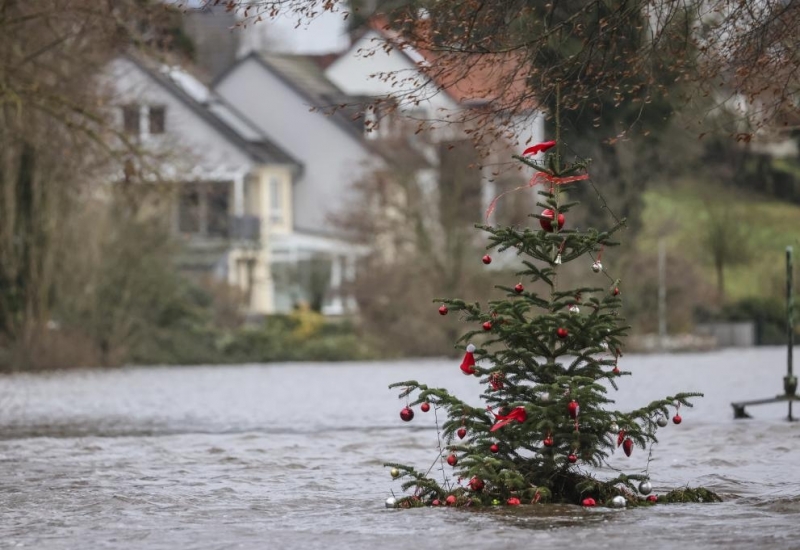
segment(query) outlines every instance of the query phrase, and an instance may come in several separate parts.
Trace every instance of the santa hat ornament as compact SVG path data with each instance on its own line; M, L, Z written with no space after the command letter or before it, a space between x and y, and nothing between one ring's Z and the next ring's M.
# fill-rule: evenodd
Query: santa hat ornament
M466 352L461 364L460 367L462 371L465 375L472 375L476 372L474 368L475 364L474 352L476 348L473 344L469 344L466 349Z

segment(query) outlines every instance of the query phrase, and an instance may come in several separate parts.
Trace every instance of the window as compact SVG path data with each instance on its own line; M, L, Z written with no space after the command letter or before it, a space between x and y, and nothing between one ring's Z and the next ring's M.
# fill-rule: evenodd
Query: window
M283 183L278 177L272 177L269 185L270 193L270 221L274 224L280 224L284 222L283 207Z
M165 106L150 106L148 114L149 128L149 134L163 134L165 131Z
M140 133L140 106L137 104L130 104L122 107L123 119L123 128L126 133L138 136Z

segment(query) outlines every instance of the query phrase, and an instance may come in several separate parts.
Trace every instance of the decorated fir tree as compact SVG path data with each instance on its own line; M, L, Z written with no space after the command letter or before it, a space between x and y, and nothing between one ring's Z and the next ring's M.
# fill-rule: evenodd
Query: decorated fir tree
M442 388L433 388L412 379L391 385L407 403L400 413L402 421L412 421L416 405L424 412L433 407L446 411L439 447L442 468L452 468L452 473L441 482L409 465L390 463L392 477L399 478L405 495L387 499L387 506L512 504L550 502L616 506L657 501L646 475L617 475L611 479L600 479L586 472L588 467L599 467L618 448L629 457L636 447L644 448L656 442L656 430L667 425L671 412L674 425L682 423L678 410L699 393L680 393L628 412L614 410L608 391L616 388L617 378L631 374L617 368L627 328L619 314L621 303L620 282L607 275L601 263L603 249L618 245L613 236L625 223L618 220L609 230L571 230L566 221L576 203L566 201L569 185L583 185L588 178L586 162L563 163L555 141L535 145L516 158L535 172L527 187L538 189L540 213L532 214L534 228L478 226L488 233L489 249L515 251L519 258L521 283L497 287L507 293L505 299L489 302L488 307L455 299L441 300L440 315L458 314L473 328L461 337L458 346L466 352L459 371L473 378L485 406L472 407ZM585 262L591 284L570 289L559 287L559 271L569 262ZM663 494L660 500L713 500L717 497L704 489ZM482 262L491 264L491 256L485 255ZM543 161L532 159L543 152Z

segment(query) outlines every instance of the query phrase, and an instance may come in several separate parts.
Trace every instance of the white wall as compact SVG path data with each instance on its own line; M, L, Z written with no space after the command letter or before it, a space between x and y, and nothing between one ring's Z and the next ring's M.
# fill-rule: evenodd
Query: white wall
M253 164L250 158L227 140L218 130L198 116L192 109L155 81L134 63L126 58L120 58L110 63L107 84L113 86L116 92L115 102L119 105L129 103L164 105L166 109L165 135L152 136L143 143L164 154L168 154L165 164L173 169L176 174L166 174L179 179L188 179L181 177L194 168L235 171L252 169ZM121 114L118 113L120 122L121 126Z
M334 229L328 219L329 214L339 212L343 207L353 184L379 160L366 149L357 136L351 134L322 112L310 112L309 101L252 57L244 60L217 84L216 91L245 115L276 143L304 165L302 176L294 185L293 217L296 230L323 232Z

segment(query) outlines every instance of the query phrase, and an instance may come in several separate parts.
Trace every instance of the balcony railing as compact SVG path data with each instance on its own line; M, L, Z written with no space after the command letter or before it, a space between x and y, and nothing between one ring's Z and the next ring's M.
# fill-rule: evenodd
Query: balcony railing
M181 236L202 240L247 241L256 242L260 240L260 217L248 215L242 216L218 215L192 221L185 218L181 220L180 229Z

